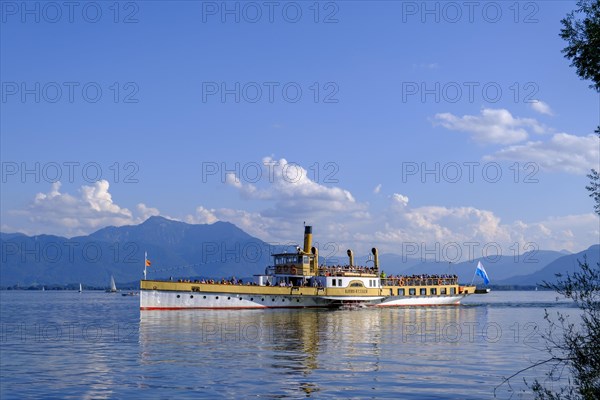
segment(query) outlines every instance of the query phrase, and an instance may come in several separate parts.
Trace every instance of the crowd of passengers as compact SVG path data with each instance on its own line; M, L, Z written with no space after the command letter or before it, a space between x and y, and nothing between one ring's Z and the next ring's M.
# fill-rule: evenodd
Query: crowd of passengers
M448 285L457 284L459 276L446 274L439 275L435 274L425 274L405 276L403 275L391 275L387 276L383 270L380 275L382 286L414 286L437 285ZM192 280L188 279L179 279L178 282L183 283L218 284L229 285L241 285L256 286L257 284L253 282L243 282L243 279L232 278L219 280L209 279ZM286 282L282 280L277 284L272 284L267 281L265 286L274 286L287 287L300 286L304 287L308 286L315 287L321 284L315 279L301 280L299 284L295 284L290 281ZM374 269L370 268L373 272L369 273L375 273ZM337 267L328 267L332 269Z
M250 285L255 286L256 284L248 281L244 283L242 279L238 279L234 277L230 279L219 279L221 280L207 279L194 280L188 279L179 279L178 282L181 283L191 283L212 284L235 285Z
M443 275L432 274L424 274L407 276L401 275L394 275L386 276L385 272L381 272L382 285L387 286L404 286L406 285L411 286L434 285L446 285L457 284L458 280L458 275L442 274Z
M333 266L319 266L320 272L326 276L335 276L335 274L340 273L349 272L365 274L376 274L378 270L374 267L356 266L344 265L337 265Z
M218 280L210 279L199 279L194 280L188 279L178 279L177 282L182 283L190 283L211 284L234 285L238 285L257 286L257 284L253 282L248 281L244 283L242 279L238 279L234 277L230 279L222 279ZM291 280L287 282L282 280L278 283L273 283L273 284L268 281L265 282L265 286L292 287L297 286L308 287L306 286L317 287L321 284L315 279L310 279L301 281L299 285L297 284L293 284ZM170 278L171 282L174 279Z

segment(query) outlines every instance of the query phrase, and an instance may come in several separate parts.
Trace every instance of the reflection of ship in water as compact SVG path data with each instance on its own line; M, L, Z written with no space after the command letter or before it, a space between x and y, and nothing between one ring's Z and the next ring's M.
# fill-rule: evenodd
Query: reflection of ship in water
M277 364L283 371L288 370L294 372L311 370L317 367L317 359L318 345L323 337L330 334L327 330L327 312L309 309L292 312L274 310L267 313L259 311L216 311L209 313L195 313L189 310L184 310L166 313L140 313L140 341L143 350L141 355L151 354L155 343L178 343L185 345L193 343L203 354L203 359L210 365L215 357L207 356L206 351L229 354L231 347L245 347L252 358L256 358L255 362L269 362L270 365ZM186 351L180 353L181 349L174 349L174 354L181 354L184 358ZM272 357L270 359L266 357L269 353Z
M365 374L380 371L382 360L389 360L389 354L404 354L408 357L419 357L418 353L430 349L429 355L438 352L440 357L453 358L453 346L468 339L468 321L473 321L482 309L478 307L434 307L430 308L371 308L359 311L347 310L332 312L328 310L306 309L291 312L283 310L259 311L238 310L201 313L185 310L162 313L141 313L139 341L141 350L141 363L149 364L172 363L213 370L223 363L227 364L227 374L241 377L260 371L278 371L278 381L289 382L290 392L284 396L295 396L318 392L326 385L322 372L317 379L312 371L336 371L341 374ZM411 374L410 365L405 364L393 367L402 373ZM156 354L157 349L163 348L168 345L168 356L162 357Z
M254 275L254 282L244 282L234 279L221 281L181 279L176 282L144 279L140 283L140 310L219 309L289 308L329 308L353 305L381 307L439 305L458 305L463 298L476 292L476 286L461 286L456 275L432 276L428 275L387 277L380 268L377 248L371 249L370 266L355 266L352 249L347 251L349 260L347 265L330 266L319 264L318 248L312 247L312 226L305 226L304 247L297 246L296 252L273 254L273 265L267 268L264 274Z

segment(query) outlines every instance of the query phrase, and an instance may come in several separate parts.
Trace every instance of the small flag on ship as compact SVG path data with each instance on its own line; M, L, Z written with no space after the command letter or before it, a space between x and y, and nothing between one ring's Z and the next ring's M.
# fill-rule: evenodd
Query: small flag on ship
M147 252L145 252L144 259L145 257L144 266L143 274L144 276L144 280L146 280L147 274L147 270L145 269L151 265L150 259L149 261L147 257Z

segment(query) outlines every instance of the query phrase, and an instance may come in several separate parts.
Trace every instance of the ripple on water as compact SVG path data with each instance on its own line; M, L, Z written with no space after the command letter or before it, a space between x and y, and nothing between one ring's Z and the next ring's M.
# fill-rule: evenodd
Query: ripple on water
M84 293L46 292L1 292L2 339L0 343L0 398L42 397L81 398L165 397L350 398L489 398L502 379L539 358L541 345L534 329L544 327L544 308L573 311L570 303L556 301L552 292L493 292L488 295L470 298L465 306L453 307L344 310L280 310L139 312L137 298L90 292ZM510 392L499 392L499 398L509 398Z

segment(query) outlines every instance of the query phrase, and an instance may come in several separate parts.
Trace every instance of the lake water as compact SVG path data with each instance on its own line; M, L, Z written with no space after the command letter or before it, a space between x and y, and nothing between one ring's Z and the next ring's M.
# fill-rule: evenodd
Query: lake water
M468 297L460 307L430 307L345 310L139 311L139 298L99 292L1 291L0 296L1 335L0 340L0 395L1 399L43 397L80 398L123 398L127 397L160 398L188 397L199 398L403 398L416 399L439 398L476 399L491 398L502 379L544 357L544 343L538 331L545 331L544 308L577 316L579 311L563 300L557 301L554 292L498 292ZM530 398L530 394L521 392L523 378L514 378L511 387L503 385L496 392L497 398ZM525 376L544 376L541 369L528 372Z

